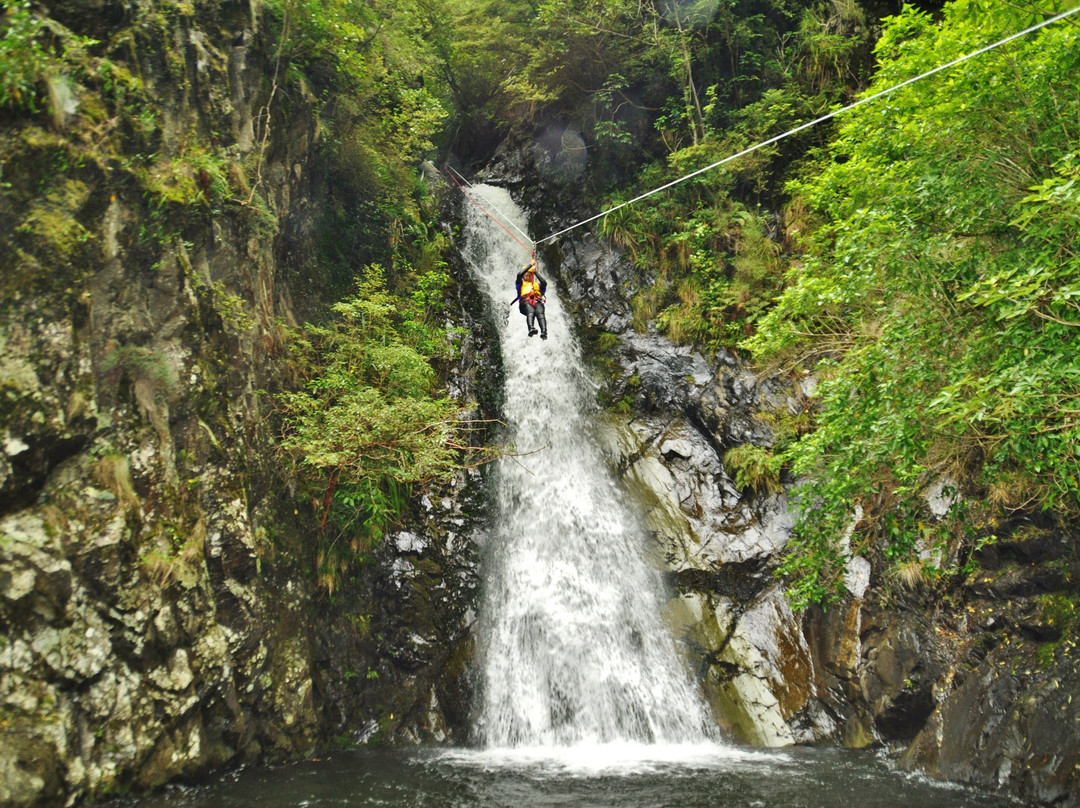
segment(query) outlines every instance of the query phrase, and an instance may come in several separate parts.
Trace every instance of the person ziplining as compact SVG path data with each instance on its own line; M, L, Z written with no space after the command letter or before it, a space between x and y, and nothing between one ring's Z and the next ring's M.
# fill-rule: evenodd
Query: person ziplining
M535 336L537 332L535 325L539 325L539 332L542 340L546 340L548 335L545 310L547 281L537 272L537 260L534 256L529 263L518 274L515 281L517 296L510 302L511 307L516 301L519 305L519 312L526 317L526 323L529 337Z
M545 310L547 281L539 275L534 243L530 246L509 230L503 222L491 214L464 186L468 185L471 189L472 185L449 166L445 166L444 171L469 200L523 248L531 257L530 263L519 272L515 280L516 297L509 304L519 303L519 312L526 317L528 336L532 337L538 333L537 324L542 341L547 339L547 323ZM522 231L493 205L484 198L485 203L496 211L525 238L529 239L528 235ZM434 173L434 166L426 163Z

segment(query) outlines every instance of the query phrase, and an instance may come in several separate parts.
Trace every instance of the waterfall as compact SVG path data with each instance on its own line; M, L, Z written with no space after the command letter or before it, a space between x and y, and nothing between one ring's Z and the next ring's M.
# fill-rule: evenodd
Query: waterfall
M645 537L590 435L589 418L596 410L592 388L552 278L541 264L540 273L547 281L548 341L527 337L525 321L514 306L503 325L515 277L529 259L523 248L474 205L467 205L466 259L487 295L498 325L506 377L504 413L513 453L498 462L492 476L496 514L488 545L480 634L484 681L478 719L479 734L486 748L557 747L599 744L680 744L706 741L711 721L660 618L664 597L659 576L645 558ZM492 214L525 231L525 216L504 189L480 185L475 190Z

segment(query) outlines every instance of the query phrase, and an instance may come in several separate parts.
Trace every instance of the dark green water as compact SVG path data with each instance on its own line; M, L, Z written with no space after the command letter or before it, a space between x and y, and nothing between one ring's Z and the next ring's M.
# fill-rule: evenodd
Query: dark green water
M240 771L203 785L171 789L158 796L124 804L141 808L315 808L377 806L422 808L822 808L1001 808L1018 805L1000 797L899 772L878 755L840 750L801 749L772 752L731 750L709 745L660 749L568 750L555 757L521 752L420 751L353 751L336 753L324 759L288 766Z

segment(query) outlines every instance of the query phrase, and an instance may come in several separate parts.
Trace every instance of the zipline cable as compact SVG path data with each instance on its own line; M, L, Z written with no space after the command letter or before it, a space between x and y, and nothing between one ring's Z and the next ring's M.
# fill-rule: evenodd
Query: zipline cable
M446 170L453 173L462 182L472 190L475 195L501 216L510 226L531 243L533 243L529 235L514 224L512 218L502 211L487 198L478 192L472 184L459 172L447 165Z
M553 233L535 242L539 245L552 240L577 228L602 218L614 212L718 167L853 109L874 100L1010 42L1070 16L1080 11L1080 5L1071 10L1062 13L966 55L932 69L912 78L796 127L670 182L568 227Z
M444 170L466 197L470 199L475 205L506 232L533 257L535 257L535 250L525 244L512 233L499 219L494 216L466 190L456 176L457 172L452 170L449 166L445 166ZM488 200L477 193L488 205L498 213L516 230L523 236L531 241L526 233L522 232L511 220ZM460 179L472 187L464 177Z

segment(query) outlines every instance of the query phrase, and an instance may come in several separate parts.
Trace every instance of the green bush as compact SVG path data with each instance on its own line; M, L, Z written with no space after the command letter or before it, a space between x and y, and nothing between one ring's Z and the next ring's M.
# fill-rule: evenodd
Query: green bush
M815 405L816 431L801 438L784 454L795 475L809 481L799 488L800 517L787 566L799 602L832 597L841 587L845 559L858 548L875 547L896 564L912 559L919 549L942 544L956 563L969 521L1042 508L1068 520L1080 515L1080 356L1075 349L1080 327L1080 192L1075 132L1080 128L1080 52L1075 45L1075 26L1054 25L846 115L839 136L810 177L790 187L814 212L821 226L806 237L807 255L788 275L789 286L743 346L760 358L815 366L822 378ZM909 7L888 21L878 47L881 70L871 91L890 86L1031 24L1031 15L1017 7L958 0L948 5L942 23ZM927 519L924 494L945 477L984 504L939 520Z
M0 107L23 109L36 112L40 91L39 85L53 61L51 57L45 50L40 40L45 30L43 22L32 13L31 3L17 0L0 0Z
M97 42L91 39L75 36L65 28L35 14L32 3L27 0L0 0L0 107L37 113L44 85L55 95L52 101L54 115L62 117L63 110L55 108L58 103L66 104L68 92L65 76L71 62L82 60L86 49ZM52 40L48 47L43 43L46 38Z
M768 448L749 444L743 444L727 451L723 458L724 467L734 479L736 487L743 491L752 490L760 494L781 492L782 488L780 480L781 462Z
M439 393L431 363L448 349L444 332L425 318L425 293L406 298L392 296L386 289L382 267L368 266L354 296L334 306L335 320L326 326L307 325L294 339L291 362L307 380L304 389L276 396L285 423L280 447L291 458L322 509L323 538L318 549L319 582L332 593L344 572L378 543L388 526L399 520L414 485L442 481L460 467L463 448L461 436L467 426L457 419L459 405Z

